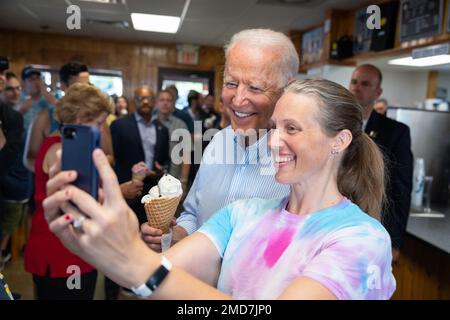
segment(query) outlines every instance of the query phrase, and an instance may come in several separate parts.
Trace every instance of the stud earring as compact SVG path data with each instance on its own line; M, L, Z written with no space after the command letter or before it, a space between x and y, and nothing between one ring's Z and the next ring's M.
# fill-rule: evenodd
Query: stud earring
M339 153L339 151L333 149L332 151L331 149L331 154L333 154L334 155Z

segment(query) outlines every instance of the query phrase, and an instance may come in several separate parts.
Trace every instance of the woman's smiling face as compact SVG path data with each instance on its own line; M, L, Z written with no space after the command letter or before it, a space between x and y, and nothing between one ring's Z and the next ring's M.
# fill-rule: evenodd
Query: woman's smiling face
M330 170L333 166L327 166L331 160L330 152L335 139L326 135L318 122L319 108L317 101L313 98L307 95L291 93L286 93L277 102L272 118L272 122L274 129L271 134L269 143L274 159L274 164L277 169L276 178L278 182L285 184L293 184L307 181L316 178Z

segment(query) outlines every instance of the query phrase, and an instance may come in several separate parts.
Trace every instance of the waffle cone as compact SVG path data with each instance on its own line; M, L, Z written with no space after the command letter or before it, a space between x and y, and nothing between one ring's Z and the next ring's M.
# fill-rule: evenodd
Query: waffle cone
M163 233L168 233L169 229L170 223L174 216L178 205L180 201L182 196L181 196L166 198L168 197L163 197L154 199L145 203L144 205L149 225L154 228L161 229Z

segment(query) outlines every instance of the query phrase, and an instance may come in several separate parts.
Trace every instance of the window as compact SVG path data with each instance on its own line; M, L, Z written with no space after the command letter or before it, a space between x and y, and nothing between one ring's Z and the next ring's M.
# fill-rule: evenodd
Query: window
M92 84L99 88L104 92L111 96L115 95L120 96L123 94L123 84L122 75L121 71L110 70L96 69L90 69L89 72L90 73L89 80ZM41 71L44 80L47 87L51 89L57 99L61 98L65 94L61 89L59 78L59 69L53 68L49 66L41 65L34 65L32 66Z
M104 92L111 96L115 95L116 96L122 96L123 92L123 83L122 76L121 72L113 71L104 71L90 70L90 77L89 75L90 82L99 88Z
M179 97L175 104L177 109L182 109L188 105L187 97L190 90L194 90L203 95L214 94L214 72L208 72L185 70L172 69L160 68L159 70L158 89L164 89L171 85L175 85L178 91L178 95Z

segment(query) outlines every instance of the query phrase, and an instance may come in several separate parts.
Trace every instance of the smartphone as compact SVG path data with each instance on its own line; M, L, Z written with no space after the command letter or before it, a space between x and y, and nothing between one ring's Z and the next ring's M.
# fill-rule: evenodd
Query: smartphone
M100 144L100 133L98 129L93 127L81 125L65 125L62 129L62 170L73 170L77 171L77 178L74 185L88 193L98 201L98 195L99 181L98 172L94 164L92 153Z

